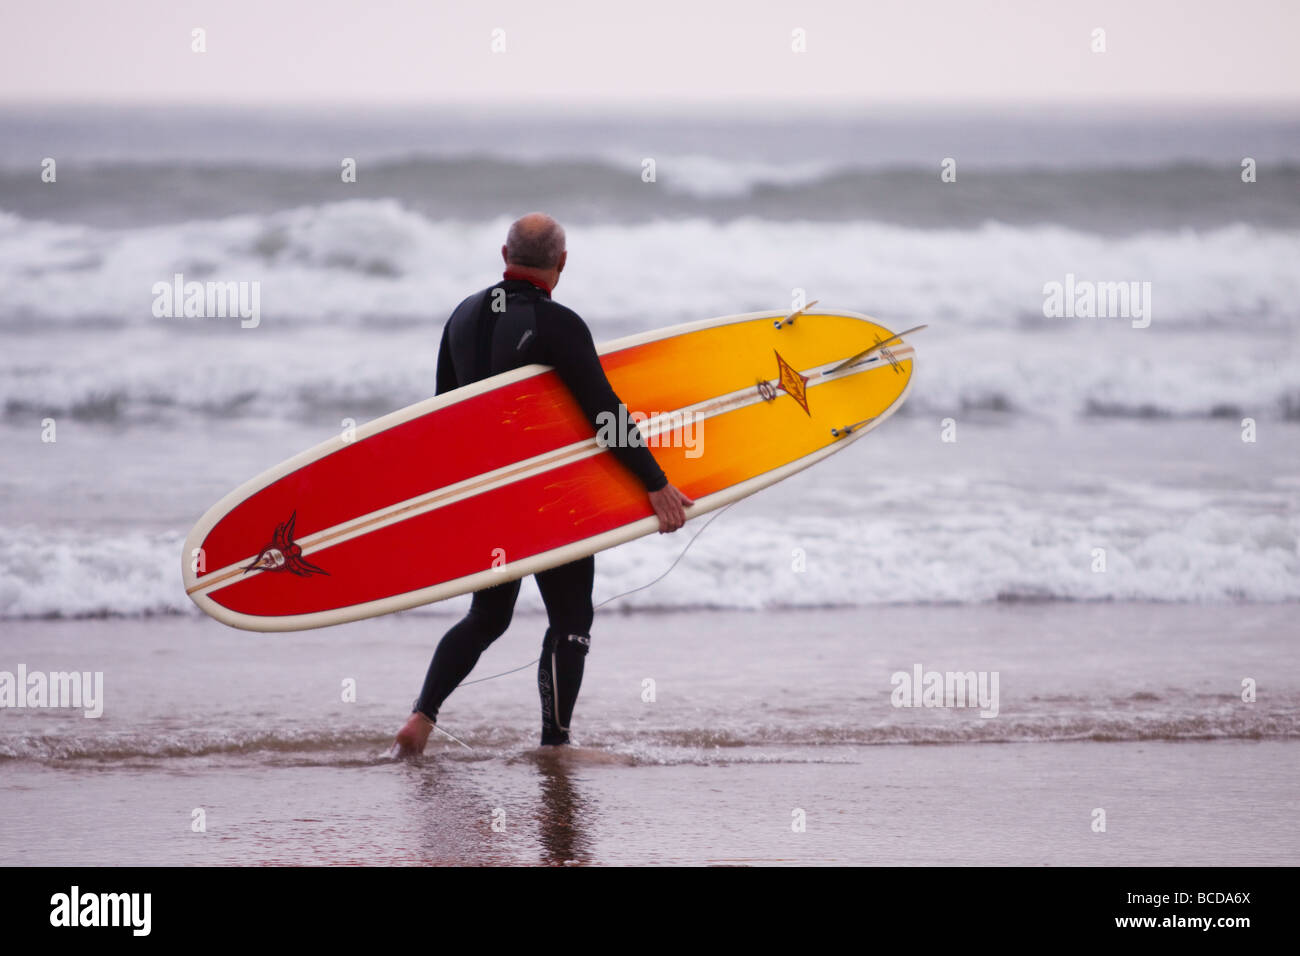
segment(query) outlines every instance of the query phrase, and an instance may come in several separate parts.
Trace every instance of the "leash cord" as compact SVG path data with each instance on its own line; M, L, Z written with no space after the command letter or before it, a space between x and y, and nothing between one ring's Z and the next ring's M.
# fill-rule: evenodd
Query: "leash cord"
M704 524L691 538L677 557L664 572L648 583L613 596L596 605L593 609L597 610L611 603L653 586L670 574L686 555L696 541L710 525L715 520L736 503L732 502L712 514ZM497 674L461 683L458 688L507 676L530 667L537 663L541 658L537 658L525 664Z

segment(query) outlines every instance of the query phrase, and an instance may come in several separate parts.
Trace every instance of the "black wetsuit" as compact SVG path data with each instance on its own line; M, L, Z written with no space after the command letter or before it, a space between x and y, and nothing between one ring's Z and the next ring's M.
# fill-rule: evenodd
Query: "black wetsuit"
M601 413L611 413L615 422L628 421L629 434L637 425L618 413L620 402L604 374L588 327L576 313L552 301L548 292L525 279L509 278L462 301L444 327L438 362L437 390L439 394L532 362L553 366L575 398L595 430L599 430ZM542 708L542 744L567 744L569 723L581 683L593 617L594 557L590 556L534 575L549 617L537 675ZM446 633L436 649L415 709L436 721L439 706L472 670L483 650L508 628L521 584L516 580L475 592L469 613ZM668 481L648 449L626 435L618 436L610 449L652 492L664 487Z

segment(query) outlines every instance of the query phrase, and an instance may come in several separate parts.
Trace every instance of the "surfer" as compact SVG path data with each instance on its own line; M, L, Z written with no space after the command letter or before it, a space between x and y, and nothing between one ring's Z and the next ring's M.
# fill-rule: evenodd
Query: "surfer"
M668 480L640 437L636 421L619 411L622 404L604 374L588 327L576 313L550 299L567 261L564 230L552 217L534 212L512 223L501 251L506 267L500 282L463 300L444 326L437 367L437 394L534 362L553 366L595 429L612 416L628 428L609 445L611 452L642 482L662 533L676 532L686 522L685 509L694 503ZM543 746L569 743L569 724L581 683L593 619L594 556L589 556L534 575L549 617L538 668ZM392 751L400 757L423 751L443 702L471 671L483 651L508 628L521 584L518 579L475 592L468 614L447 632L436 649L412 714L396 736Z

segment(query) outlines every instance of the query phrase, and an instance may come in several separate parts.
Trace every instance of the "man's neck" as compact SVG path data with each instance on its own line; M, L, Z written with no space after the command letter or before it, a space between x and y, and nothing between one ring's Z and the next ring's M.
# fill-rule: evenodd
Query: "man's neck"
M534 268L515 265L508 265L503 274L503 278L508 280L512 279L528 281L543 291L550 295L554 287L551 274L548 270L542 270Z

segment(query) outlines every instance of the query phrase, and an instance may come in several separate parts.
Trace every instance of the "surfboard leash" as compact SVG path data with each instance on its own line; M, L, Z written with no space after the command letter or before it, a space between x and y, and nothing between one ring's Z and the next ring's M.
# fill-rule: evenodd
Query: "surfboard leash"
M691 538L683 549L669 567L651 582L609 598L594 606L594 611L610 603L651 587L671 573L697 540L715 519L724 513L737 502L733 501L713 513L704 524Z
M595 605L593 610L597 610L615 601L647 589L658 583L675 569L696 541L713 522L737 502L733 501L712 514L704 524L698 529L675 559L664 572L648 583L613 596ZM509 675L528 668L538 663L539 657L525 664L497 674L464 682L458 685L459 688Z

